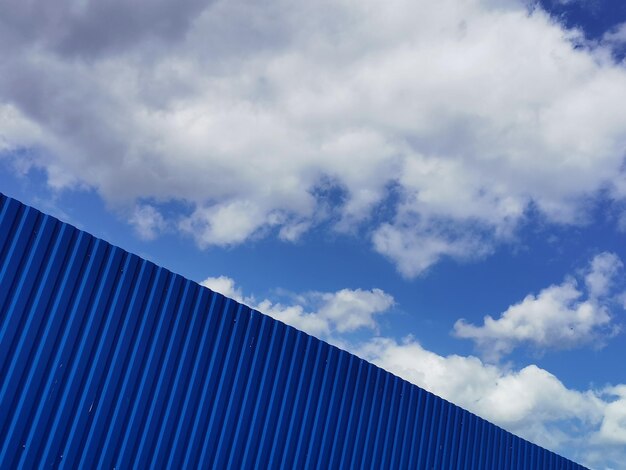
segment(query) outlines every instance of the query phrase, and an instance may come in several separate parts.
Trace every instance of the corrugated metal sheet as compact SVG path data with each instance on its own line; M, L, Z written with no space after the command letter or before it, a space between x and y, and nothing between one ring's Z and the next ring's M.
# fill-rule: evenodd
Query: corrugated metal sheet
M456 406L350 354L296 330L5 196L0 196L0 468L62 467L67 468L281 468L527 468L572 469L582 467L513 435Z

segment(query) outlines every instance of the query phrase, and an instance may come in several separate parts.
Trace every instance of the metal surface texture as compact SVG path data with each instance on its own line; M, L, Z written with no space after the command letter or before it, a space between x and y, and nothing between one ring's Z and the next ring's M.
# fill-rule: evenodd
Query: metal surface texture
M0 194L0 463L1 469L42 467L85 468L334 468L575 469L583 467L518 437L355 356L297 330L42 213Z

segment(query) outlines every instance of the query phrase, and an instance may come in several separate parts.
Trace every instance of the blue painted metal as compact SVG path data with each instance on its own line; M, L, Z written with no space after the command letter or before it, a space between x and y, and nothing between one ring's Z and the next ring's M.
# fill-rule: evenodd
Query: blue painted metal
M462 409L367 362L94 237L0 194L0 469L48 466L67 468L269 468L525 468L574 469L583 467L511 434Z

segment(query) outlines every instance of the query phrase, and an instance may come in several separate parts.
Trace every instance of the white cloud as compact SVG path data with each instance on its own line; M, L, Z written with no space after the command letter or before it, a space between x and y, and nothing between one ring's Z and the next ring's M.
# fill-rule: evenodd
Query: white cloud
M572 43L582 39L577 32L567 31L538 8L529 14L524 1L359 1L288 2L271 0L259 5L252 1L204 2L193 0L172 8L165 2L131 4L117 1L110 4L61 2L51 8L46 2L4 3L0 8L0 106L12 112L0 114L0 146L39 149L34 163L47 171L49 185L58 190L79 184L95 188L111 207L134 207L138 201L181 201L191 206L191 215L167 216L166 224L192 236L200 246L241 244L252 237L277 233L284 240L295 240L324 220L331 220L340 231L373 233L373 248L394 261L405 276L415 276L443 257L467 259L488 254L496 244L510 240L531 203L551 222L576 223L586 221L585 200L603 189L610 199L624 199L626 192L621 169L626 142L626 72L598 48L575 49ZM398 197L385 221L370 218L378 205L388 200L390 186ZM112 28L98 28L98 20L115 17ZM329 182L339 198L318 189ZM362 228L373 219L378 226Z
M544 441L549 434L544 426L551 421L575 418L593 424L598 424L602 417L601 403L592 396L569 390L554 376L532 364L520 370L509 370L499 366L484 364L479 358L454 355L444 357L425 349L409 336L399 343L389 338L375 338L364 344L356 352L378 365L489 420L519 432L525 429L525 437L535 441L540 440Z
M329 320L320 316L315 312L308 312L300 305L284 305L280 303L275 303L266 299L255 305L257 309L273 318L317 337L325 337L331 333L332 326Z
M626 443L626 385L618 385L620 386L610 387L605 390L606 394L617 399L607 405L605 416L598 434L597 438L601 441L625 445Z
M523 344L527 344L539 349L562 348L571 348L601 340L605 337L617 334L619 326L613 324L606 296L614 279L623 264L615 254L604 252L592 258L584 279L587 289L586 293L579 287L576 279L570 277L560 284L547 287L536 295L530 294L520 302L511 306L496 319L489 315L485 316L483 326L476 326L461 319L454 324L454 333L457 337L473 339L488 359L497 359Z
M589 300L581 300L582 293L578 289L574 280L570 279L559 285L554 285L544 289L537 296L530 294L519 303L511 306L497 319L487 315L482 326L476 326L459 319L455 324L454 330L456 337L472 339L485 351L487 357L496 358L503 354L509 353L521 344L528 343L540 348L568 348L592 341L596 336L597 331L608 325L611 319L607 308Z
M594 257L591 262L589 269L584 279L590 297L596 298L604 296L608 294L618 274L623 269L623 264L619 257L614 253L604 252Z
M607 43L612 46L620 46L626 44L626 21L617 25L610 30L605 33L602 38L602 42Z
M136 231L141 238L147 240L151 240L157 237L165 229L167 225L163 216L154 206L147 204L142 204L136 206L129 220L130 224L134 226Z
M626 456L623 446L626 442L626 406L624 385L598 390L579 391L568 388L553 374L532 364L520 369L486 364L476 357L455 355L443 356L427 350L409 336L399 343L392 339L378 337L352 348L352 352L403 378L444 398L526 439L594 468L604 468L622 465Z
M240 243L247 239L256 231L266 224L276 223L255 204L249 201L234 201L234 202L206 207L198 208L188 217L183 219L180 223L180 229L194 236L198 244L202 247L213 245L227 245Z
M376 251L395 261L398 270L403 276L410 278L425 272L432 265L445 256L463 260L476 258L486 255L491 249L489 242L470 231L464 233L460 230L440 230L428 224L414 222L400 225L384 223L374 232L372 240Z
M241 289L235 285L235 281L231 278L222 275L217 277L208 277L199 284L227 297L231 298L241 303L248 304L248 299L244 298Z
M354 290L348 289L343 289L333 293L324 293L320 294L322 304L317 313L321 318L326 318L336 324L336 328L339 333L351 331L365 327L374 330L378 329L375 319L375 315L385 312L394 305L394 298L379 289L375 288L369 291L358 289Z
M221 276L205 280L202 284L210 288L256 308L262 312L312 334L320 335L347 350L506 429L522 437L595 468L617 465L626 459L623 446L626 442L626 385L609 386L602 389L575 390L567 387L553 374L533 364L518 369L508 365L497 365L485 363L476 357L455 355L443 356L423 348L411 335L399 341L388 337L374 336L356 341L345 333L364 327L378 334L377 317L393 306L393 298L380 290L343 289L333 293L309 293L293 296L293 301L286 306L268 299L258 302L251 296L244 296L231 278ZM319 308L311 309L310 303L317 303Z
M298 296L298 302L287 305L267 299L258 301L252 296L244 296L240 288L236 287L235 280L225 276L210 277L201 282L202 285L252 307L263 313L312 335L329 339L331 335L350 332L363 328L378 331L378 326L376 320L376 316L387 313L394 303L393 297L381 290L376 288L369 290L355 289L344 289L334 292L309 292Z
M2 123L2 129L0 132L0 157L3 152L8 152L15 149L19 149L25 142L32 142L42 139L41 131L35 123L25 117L13 106L9 104L4 104L0 103L0 123Z

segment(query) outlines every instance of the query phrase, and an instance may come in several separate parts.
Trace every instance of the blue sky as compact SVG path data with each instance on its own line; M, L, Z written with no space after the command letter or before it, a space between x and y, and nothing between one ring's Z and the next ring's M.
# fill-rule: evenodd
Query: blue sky
M67 2L14 2L0 7L0 191L357 354L528 439L595 468L626 468L626 375L624 369L626 322L626 174L626 4L616 0L482 0L321 2L247 1Z

